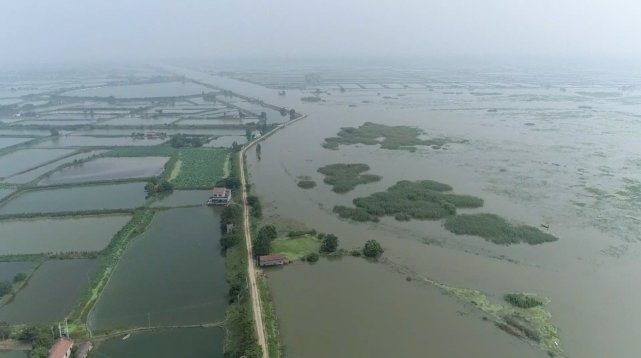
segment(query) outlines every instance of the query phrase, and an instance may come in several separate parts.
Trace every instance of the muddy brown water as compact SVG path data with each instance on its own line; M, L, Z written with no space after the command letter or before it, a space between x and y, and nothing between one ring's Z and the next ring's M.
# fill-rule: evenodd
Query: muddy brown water
M260 161L251 150L247 158L254 190L263 198L265 216L271 221L293 223L338 235L344 248L360 247L366 239L375 238L384 245L388 259L405 265L420 274L459 287L480 289L498 303L505 292L521 290L540 293L552 299L548 307L557 326L567 354L574 357L641 356L641 344L637 339L637 317L641 317L641 291L636 273L640 272L639 223L638 184L641 178L638 106L626 106L621 100L585 97L577 92L616 87L616 82L581 85L564 93L557 88L523 88L516 85L498 90L491 85L474 83L477 92L500 92L492 96L473 95L459 84L449 86L462 95L445 94L449 85L444 79L440 91L394 89L394 95L406 91L405 96L384 99L373 91L332 92L325 103L307 104L300 102L303 92L288 89L287 96L277 96L277 90L191 71L181 71L189 76L276 104L293 107L310 116L263 141ZM382 339L373 325L351 326L354 316L329 314L324 307L313 313L315 321L301 314L304 310L292 301L321 303L318 294L353 284L353 270L399 297L425 303L421 310L430 311L439 299L428 297L420 301L418 288L400 283L405 278L383 274L372 269L322 263L315 266L292 266L268 274L276 309L283 328L282 341L291 350L324 351L328 341L349 350L345 337L371 337L370 344L383 352L390 344L411 356L424 354L424 343L405 338L416 330L428 331L433 325L428 320L409 324L401 313L382 316L387 327L394 327L397 340ZM349 205L353 198L382 190L401 179L431 179L451 184L457 193L476 195L486 200L484 208L460 212L491 212L528 225L547 224L560 241L543 245L496 246L477 237L455 236L445 231L440 221L413 221L403 224L387 218L377 224L342 221L331 212L333 205ZM468 142L447 145L445 149L418 148L414 153L384 150L369 145L341 146L337 152L321 148L324 137L334 136L342 126L358 126L367 121L386 124L419 126L430 136L443 136ZM370 172L384 177L380 182L360 186L343 196L332 192L315 169L336 162L363 162L371 166ZM489 340L499 346L504 339L520 342L489 326L477 330L469 344L480 347ZM348 306L342 311L365 310L365 315L380 315L380 305L370 305L365 297L358 299L343 298L336 303ZM463 331L476 329L480 318L473 316L444 315L440 317ZM310 176L320 185L305 191L296 186L297 176ZM444 345L440 355L454 355L462 337L450 336L451 351ZM513 357L515 352L497 349L491 356ZM325 326L324 340L314 339L321 329L306 326ZM577 108L587 104L595 109L588 111ZM329 281L324 270L335 270ZM440 244L425 245L426 240Z

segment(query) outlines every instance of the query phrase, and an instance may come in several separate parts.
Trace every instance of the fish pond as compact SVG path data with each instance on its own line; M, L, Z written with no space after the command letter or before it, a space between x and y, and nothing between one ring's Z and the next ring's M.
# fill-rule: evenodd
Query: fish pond
M4 182L12 184L24 184L36 179L53 170L61 166L78 160L79 161L104 153L107 150L95 150L93 151L83 152L75 154L36 168L20 174L7 178Z
M167 140L163 139L138 139L130 136L126 137L103 137L81 136L65 136L61 137L57 137L45 140L37 145L38 148L62 148L85 147L100 147L123 146L151 146L161 144Z
M65 188L34 190L23 192L0 207L0 215L36 213L72 212L100 210L127 209L135 208L143 205L145 201L144 183L135 183L81 186Z
M1 156L0 157L0 177L7 177L28 170L37 166L42 165L73 153L73 150L65 149L58 149L54 150L48 149L24 149Z
M77 251L99 251L105 248L115 234L119 230L130 220L130 216L124 215L109 215L107 216L99 216L68 218L61 218L5 220L0 221L0 255L11 255L66 252Z
M164 83L141 84L131 85L101 87L95 88L76 90L64 93L65 96L84 97L108 97L112 96L116 98L141 98L170 97L196 95L206 92L211 92L209 88L190 82L162 82Z
M61 320L70 312L78 298L82 295L88 284L89 279L97 267L97 260L80 259L76 260L54 260L43 263L30 278L27 285L17 293L13 300L0 308L0 320L13 324L24 324L51 323Z
M220 253L219 241L220 235L220 218L217 209L206 207L196 207L166 210L158 212L144 234L131 242L111 277L89 318L89 325L94 330L161 325L199 324L222 321L227 304L227 296L228 286L224 277L224 259Z
M34 266L34 262L28 261L9 261L7 262L0 262L0 282L5 281L9 281L13 280L14 276L20 273L26 272L31 270Z
M174 190L168 195L156 201L152 205L152 207L176 207L181 206L200 205L204 204L211 195L211 190Z
M120 337L113 338L99 344L94 350L90 357L95 358L110 357L129 358L172 358L176 357L193 358L223 358L223 350L224 334L221 328L187 328L138 333L132 334L128 339L124 340Z
M19 144L27 142L33 139L34 138L18 138L4 137L0 137L0 149L5 148Z
M122 157L116 158L100 158L64 168L51 174L42 180L39 184L44 185L51 185L71 183L133 178L139 178L150 177L159 175L163 172L165 164L169 158L167 157L136 157L134 158Z

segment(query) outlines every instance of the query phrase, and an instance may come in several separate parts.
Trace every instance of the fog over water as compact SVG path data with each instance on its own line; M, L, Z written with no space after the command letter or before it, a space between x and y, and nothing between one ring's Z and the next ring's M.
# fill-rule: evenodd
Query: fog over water
M519 1L497 0L480 1L458 0L405 0L398 2L362 0L313 2L292 0L272 1L209 1L199 0L177 1L163 0L91 2L76 0L26 1L2 1L0 16L0 42L3 46L0 63L29 63L167 59L264 58L356 58L379 57L394 59L424 57L473 57L479 59L522 59L543 58L554 61L582 58L591 60L607 58L628 60L641 57L641 48L638 44L641 25L638 20L641 4L635 0L588 1L566 0Z

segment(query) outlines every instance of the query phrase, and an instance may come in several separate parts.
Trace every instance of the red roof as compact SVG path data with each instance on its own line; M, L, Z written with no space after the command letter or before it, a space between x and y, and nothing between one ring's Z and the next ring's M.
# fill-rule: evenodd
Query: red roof
M224 187L215 187L213 190L213 194L216 195L225 195L225 193L227 189Z
M49 358L61 358L65 357L65 355L73 345L73 341L63 338L59 338L55 343L49 351Z

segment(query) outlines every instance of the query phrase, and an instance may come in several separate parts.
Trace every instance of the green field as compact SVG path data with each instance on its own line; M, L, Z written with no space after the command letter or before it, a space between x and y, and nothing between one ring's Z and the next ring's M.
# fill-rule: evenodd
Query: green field
M298 260L311 253L318 253L322 242L314 236L310 235L305 235L294 238L282 238L276 239L271 242L271 252L274 254L280 254L285 256L290 260Z

